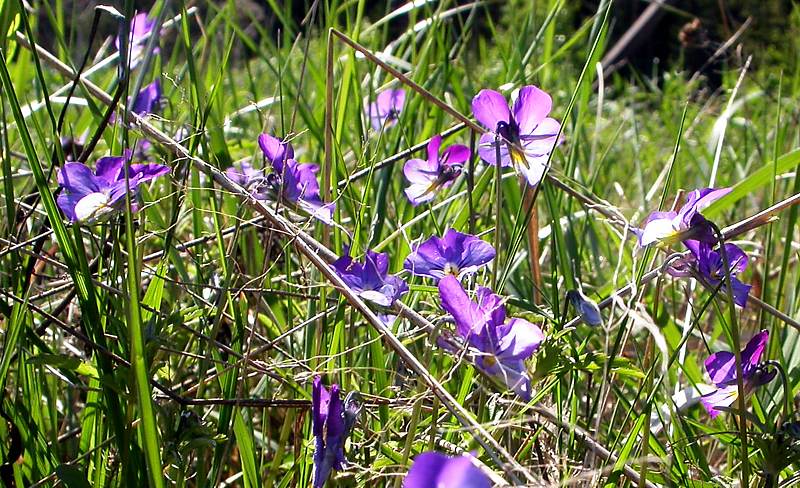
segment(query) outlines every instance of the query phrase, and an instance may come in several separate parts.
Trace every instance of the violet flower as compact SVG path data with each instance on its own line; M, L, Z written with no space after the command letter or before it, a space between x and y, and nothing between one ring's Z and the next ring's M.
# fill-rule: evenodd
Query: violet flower
M418 246L414 246L412 251L405 260L403 267L414 275L430 277L437 281L447 275L454 275L460 279L465 275L474 273L493 259L496 253L494 247L476 236L461 233L453 229L448 229L442 238L433 236Z
M128 102L131 112L136 114L141 117L156 113L156 109L160 106L162 95L160 80L157 80L143 87L137 94L133 100L129 99ZM134 147L133 154L135 159L146 159L149 151L153 145L146 139L140 139ZM112 123L115 119L114 114L112 116Z
M715 189L711 188L695 189L688 195L684 204L678 211L656 211L651 213L646 220L642 229L633 229L638 238L638 245L642 247L655 243L669 244L681 239L691 238L710 244L716 243L717 239L710 225L700 212L712 203L730 192L731 188Z
M548 94L535 86L529 85L521 88L511 110L508 105L504 96L497 91L485 89L480 91L472 100L472 109L474 117L491 132L483 134L480 139L478 153L485 162L492 165L497 164L497 149L499 143L500 165L504 167L513 166L517 172L523 175L530 185L537 185L543 177L549 156L553 149L563 141L563 137L558 136L561 127L558 121L547 116L551 110L552 100Z
M487 476L473 464L467 455L462 455L453 457L434 451L430 451L419 454L415 457L411 467L403 481L403 488L489 488L491 484Z
M399 115L404 106L406 94L404 90L400 89L390 89L379 93L375 102L369 103L365 103L365 111L373 129L377 132L395 125L399 119Z
M705 367L711 379L717 390L702 396L701 401L711 418L715 418L721 412L717 407L730 407L738 397L738 378L734 353L723 351L712 354L705 362ZM761 362L761 357L765 350L769 335L768 330L763 330L752 338L741 352L742 377L745 395L752 393L756 388L769 382L776 376L777 371L773 369L767 370Z
M340 471L344 469L347 463L344 450L345 441L349 435L361 409L361 405L352 392L346 397L344 403L340 398L340 390L338 384L333 384L329 391L324 387L320 377L316 376L313 381L312 398L312 429L315 440L315 447L313 459L314 467L313 487L318 488L323 487L332 470Z
M128 61L131 69L135 68L139 63L149 38L155 27L155 20L149 19L147 13L139 13L135 15L130 24ZM115 40L115 46L118 51L121 49L122 37L118 35ZM157 43L153 53L155 54L159 52Z
M469 159L471 151L464 145L453 145L448 147L439 155L442 139L441 135L437 135L430 140L427 147L428 155L427 161L420 159L412 159L406 162L403 169L405 177L412 184L404 190L410 202L415 206L433 199L438 191L451 185L461 173L463 163Z
M124 170L131 158L131 152L127 149L123 156L102 157L98 160L95 173L82 162L68 162L59 170L58 181L62 191L57 200L58 205L71 222L90 223L96 221L124 208L126 189L130 190L133 199L137 196L139 184L169 173L171 168L160 164L130 164L129 168L127 189ZM133 211L137 211L137 203L132 201Z
M530 381L524 361L533 355L544 339L544 334L539 327L523 319L515 318L507 320L505 307L500 297L487 288L479 287L477 293L478 303L471 301L456 276L448 275L440 280L438 286L443 308L455 318L457 334L482 353L476 360L476 364L483 372L501 381L526 401L531 399Z
M388 308L404 294L408 292L408 285L399 277L388 274L388 255L384 253L377 253L367 250L363 263L353 260L347 249L344 254L332 264L337 273L348 286L361 298L384 308ZM385 313L379 313L378 317L387 325L392 323L397 316Z
M584 323L590 326L599 326L603 325L603 318L599 307L596 302L588 297L579 289L575 290L568 290L566 296L569 301L575 309Z
M674 263L668 270L669 274L676 277L691 276L691 270L695 270L707 283L710 287L715 288L725 281L725 268L721 253L717 250L712 249L711 245L695 240L685 240L684 245L689 249L690 254ZM747 302L751 286L742 282L736 278L736 275L744 271L748 263L748 257L742 249L732 243L725 243L726 256L728 260L734 303L741 307L745 307ZM726 288L722 288L724 293Z
M290 144L267 134L260 134L258 142L263 154L272 166L272 173L265 175L264 171L255 169L248 163L244 162L239 169L229 168L226 172L229 178L248 189L256 199L283 198L285 203L292 205L329 225L333 224L334 203L324 204L320 197L320 188L315 176L319 169L317 164L300 163L293 159L294 151Z

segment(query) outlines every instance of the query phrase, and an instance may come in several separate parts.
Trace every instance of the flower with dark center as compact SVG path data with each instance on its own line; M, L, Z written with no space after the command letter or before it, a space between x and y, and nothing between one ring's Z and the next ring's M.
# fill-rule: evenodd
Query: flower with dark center
M443 137L437 135L430 140L427 147L428 160L412 159L406 162L403 169L405 177L412 184L404 190L410 202L415 206L433 199L438 191L451 185L462 172L462 165L470 158L470 150L464 145L453 145L446 148L440 156L439 152Z
M497 91L485 89L480 91L472 100L472 109L474 117L491 132L483 134L480 139L478 152L482 160L492 165L499 163L502 167L512 167L527 180L530 185L537 185L543 177L547 162L553 149L564 140L558 135L561 127L559 122L548 116L552 106L551 97L536 86L526 86L521 88L511 110L504 96Z
M727 351L713 353L705 362L705 367L711 379L717 390L702 396L701 401L711 418L715 418L721 411L717 408L731 406L737 399L739 394L737 369L734 354ZM778 372L774 369L768 370L760 360L766 348L769 336L768 330L763 330L752 338L741 352L742 381L745 395L752 393L756 388L770 382Z
M320 189L316 177L319 168L317 164L300 163L293 159L294 153L292 145L268 134L260 134L258 142L263 154L272 166L272 173L267 175L261 170L256 170L247 162L241 163L240 168L229 168L226 172L229 178L250 191L256 199L278 198L329 225L333 224L334 203L323 203L320 197Z
M732 188L701 188L689 193L683 206L677 211L654 211L647 218L642 229L633 229L634 234L638 236L638 245L642 247L655 243L667 245L679 240L690 239L698 240L710 244L716 243L717 239L710 224L700 212L712 203L730 192Z

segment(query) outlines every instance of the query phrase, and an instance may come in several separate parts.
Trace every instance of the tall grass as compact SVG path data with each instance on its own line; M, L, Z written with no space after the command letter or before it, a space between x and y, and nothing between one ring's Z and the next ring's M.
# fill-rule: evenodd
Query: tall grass
M794 407L799 380L797 206L785 205L750 226L735 225L800 191L797 64L765 65L750 48L729 55L721 89L711 92L679 70L598 80L597 66L609 40L608 2L583 20L568 2L416 2L380 13L368 2L320 2L299 13L287 2L266 2L280 29L267 30L232 0L193 7L182 2L158 2L151 12L163 26L160 50L135 69L102 59L115 53L112 43L95 42L67 108L64 99L84 55L72 46L87 44L90 32L66 30L74 13L56 1L44 16L20 16L20 3L0 0L0 33L16 26L0 45L0 153L3 181L0 229L2 354L0 358L2 480L20 486L310 486L312 474L311 381L316 374L362 396L365 407L347 446L348 468L328 481L332 486L398 486L416 454L433 449L451 453L471 451L494 481L529 485L656 486L778 485L797 476ZM438 347L437 335L451 329L432 283L400 272L413 243L452 227L498 243L496 264L468 281L506 296L510 314L541 325L548 338L532 360L533 400L526 403L485 377L465 359ZM466 166L468 174L427 204L415 208L406 200L401 165L433 135L449 130L448 143L474 144L469 101L482 88L512 89L534 83L550 93L567 142L552 155L549 176L532 194L516 177L496 178L495 169L476 158ZM678 192L710 185L735 189L703 212L752 257L743 280L754 285L756 301L735 309L722 291L658 273L670 252L637 251L629 227L639 225L651 210L671 208ZM65 160L58 137L83 135L98 139L88 163L146 138L153 142L152 160L173 167L171 175L143 188L141 209L89 226L68 225L55 203L56 173ZM291 137L300 161L319 163L322 193L337 204L333 228L274 205L256 202L219 172L244 159L263 164L255 139L262 132ZM678 410L672 394L707 382L702 364L711 351L739 351L760 328L771 332L767 356L787 379L771 383L712 421L699 404ZM347 248L356 257L373 248L390 254L389 268L410 282L396 322L388 328L332 273L328 263ZM141 120L116 107L117 123L106 124L107 105L160 78L166 99L160 114ZM408 98L396 126L376 134L363 114L363 102L387 87L405 88ZM578 288L602 305L605 325L593 328L578 322L565 291ZM52 31L53 55L33 47ZM539 261L531 263L531 236L538 237ZM351 45L379 54L377 63ZM110 23L122 22L107 11L98 11ZM408 78L399 82L382 63ZM132 1L122 12L131 19Z

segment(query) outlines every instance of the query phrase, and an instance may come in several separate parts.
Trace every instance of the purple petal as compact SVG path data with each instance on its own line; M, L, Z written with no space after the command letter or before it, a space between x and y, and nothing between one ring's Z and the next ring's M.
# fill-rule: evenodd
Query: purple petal
M142 88L137 95L131 109L131 111L141 116L149 114L155 113L154 109L156 108L161 99L162 94L160 80L156 79L154 82Z
M493 133L485 133L480 137L478 148L478 154L483 161L488 164L493 166L496 165L497 157L497 146L499 143L500 151L500 163L501 167L509 167L513 165L509 153L507 144L501 140L499 142Z
M505 385L508 389L513 391L525 401L531 400L531 382L524 361L520 360L516 360L498 361L496 357L489 356L478 357L477 366L487 374L497 379Z
M447 263L447 261L442 254L438 239L435 235L415 248L407 257L404 262L404 269L408 270L411 274L419 276L427 276L436 279L442 278L445 274L444 269Z
M733 291L733 295L734 303L743 308L746 306L752 286L748 284L743 283L736 278L732 277L731 280Z
M729 407L738 397L738 389L737 385L731 385L716 390L701 397L701 401L704 407L712 419L716 418L721 412L717 407Z
M506 323L498 326L497 333L499 340L498 351L497 355L501 362L508 360L523 360L528 358L537 350L544 339L544 335L542 331L538 326L523 319L515 318L510 320Z
M131 164L130 169L131 173L129 179L138 179L138 182L145 182L161 176L169 174L171 170L170 167L156 163L145 163L143 164Z
M100 184L104 182L98 180L89 168L85 164L77 162L68 162L59 170L58 179L59 184L69 193L77 196L81 196L101 190Z
M466 339L469 339L475 336L483 337L485 322L486 324L486 317L477 304L471 301L457 278L451 275L446 275L439 281L438 286L442 307L455 318L457 334Z
M504 323L506 319L506 311L501 297L493 293L492 290L486 287L478 287L477 292L478 304L479 308L484 315L492 324L492 328L495 328Z
M519 127L520 134L531 134L549 113L552 107L552 101L550 95L537 87L530 85L521 88L513 107L514 117Z
M483 89L472 99L472 109L474 117L489 130L496 131L499 122L509 122L511 118L511 114L508 105L504 96L495 90Z
M750 376L761 362L761 357L765 351L769 336L768 330L762 330L750 339L741 354L741 358L743 367L743 372L746 377Z
M267 160L272 163L274 171L278 173L283 173L283 161L294 158L293 146L289 143L285 143L279 139L269 134L263 133L258 136L258 142L259 146Z
M327 389L323 386L319 376L315 376L312 385L312 429L315 436L324 434L324 425L327 419L328 415L330 400L330 394Z
M75 194L70 194L63 192L58 195L57 199L57 203L59 207L65 215L69 221L74 222L78 220L75 213L75 207L78 202L82 196Z
M122 156L108 156L97 159L95 175L109 185L114 183L123 177L123 169L125 164L128 159L126 154Z
M439 166L438 161L433 160L433 163L420 159L410 159L405 164L403 168L404 175L408 181L414 184L426 184L430 185L438 179Z
M713 384L721 386L737 382L736 378L735 355L728 351L722 351L711 354L705 361L705 367Z
M442 135L437 135L431 138L427 146L428 162L431 167L439 167L439 151L442 141Z
M444 163L449 165L458 164L462 164L469 160L471 155L469 148L463 145L454 144L448 147L444 150L440 159Z
M735 245L729 243L725 245L726 256L730 267L730 273L734 275L743 272L747 268L748 260L748 256L742 249Z
M466 455L452 457L436 452L426 452L416 456L410 469L403 481L403 488L487 488L491 486L488 477L473 464Z
M394 125L397 121L398 115L404 107L406 94L404 90L399 89L395 90L386 90L378 94L375 102L367 104L367 115L373 128L376 132L380 131L384 128Z
M545 118L530 134L521 134L521 141L526 154L536 156L545 156L550 154L556 146L562 143L564 139L563 134L557 138L561 126L559 122L551 118Z

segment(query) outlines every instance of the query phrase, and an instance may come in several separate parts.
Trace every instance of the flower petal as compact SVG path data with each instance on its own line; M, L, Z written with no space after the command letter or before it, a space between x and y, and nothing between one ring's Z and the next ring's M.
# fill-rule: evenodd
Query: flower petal
M497 327L497 333L499 340L497 356L501 361L527 359L537 350L544 339L544 335L542 331L538 326L523 319L515 318Z
M417 184L421 184L425 183L429 185L433 183L437 179L439 167L438 163L435 159L433 163L420 159L410 159L405 164L403 168L404 175L409 182Z
M462 164L469 160L471 155L469 148L463 145L455 144L448 147L444 150L440 159L442 163L450 165L457 164Z
M273 165L273 170L278 173L283 173L283 162L294 158L294 152L291 143L285 143L281 140L267 133L261 133L258 138L258 143L261 150L266 159Z
M493 166L496 165L497 157L497 147L499 144L500 150L500 163L501 167L509 167L513 165L509 153L507 144L501 140L498 141L496 136L491 133L484 133L479 140L478 150L478 154L483 161L488 164Z
M504 96L495 90L483 89L472 99L472 109L474 117L489 130L496 131L499 122L510 122L511 114L508 105Z
M71 194L82 196L101 190L100 184L105 182L98 180L89 168L85 164L77 162L68 162L60 170L58 176L58 182L63 188Z
M639 246L643 247L665 239L675 234L676 231L673 225L674 212L653 212L648 218L639 238Z
M451 457L437 452L429 451L416 456L410 469L403 481L403 488L487 488L491 486L488 477L474 465L466 455Z
M486 321L486 317L475 302L471 301L458 279L451 275L446 275L439 281L438 286L442 307L455 318L457 333L462 337L469 340L474 336L483 337L484 329ZM478 349L484 350L480 346Z
M162 94L160 80L156 79L154 82L147 85L140 90L135 99L131 107L131 111L141 116L154 113L154 110L158 105L161 99Z
M514 117L519 127L520 134L531 134L549 113L552 107L552 100L549 94L535 86L530 85L521 88L513 108Z
M711 393L702 396L701 401L704 407L712 419L716 418L721 412L717 407L729 407L738 397L738 389L737 385L732 385L720 388Z

